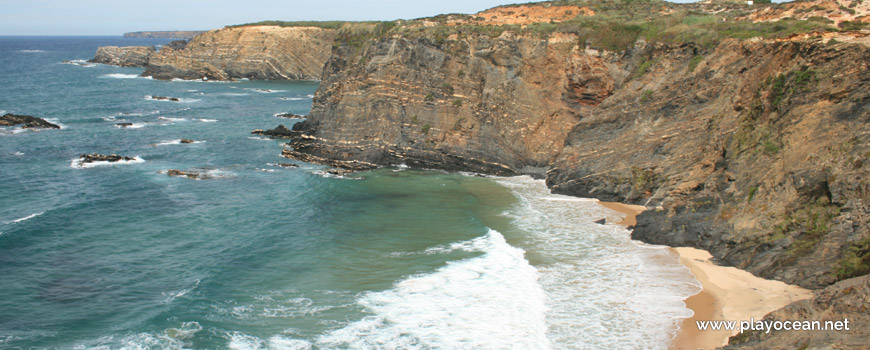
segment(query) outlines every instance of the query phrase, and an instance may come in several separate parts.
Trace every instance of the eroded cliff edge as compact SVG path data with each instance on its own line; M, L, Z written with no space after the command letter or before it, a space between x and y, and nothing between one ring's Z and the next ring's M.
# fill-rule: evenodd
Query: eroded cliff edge
M329 56L335 30L312 27L243 26L224 28L207 32L193 38L184 49L179 50L165 47L158 53L151 55L143 75L159 79L191 79L228 80L244 78L262 80L318 80L324 64Z
M487 25L492 13L380 24L339 33L307 121L294 125L295 137L284 154L297 158L384 165L395 164L506 175L528 173L545 177L553 192L644 205L653 208L640 216L632 237L646 242L707 249L719 260L762 276L817 289L870 272L870 231L868 227L868 160L870 156L870 47L861 13L832 20L778 20L807 6L803 3L748 10L724 3L681 5L653 2L633 2L650 5L638 12L657 15L666 21L683 10L691 13L647 36L649 17L636 27L600 20L592 25L582 18L617 12L607 3L585 6L545 4L496 9L505 25ZM532 18L551 18L550 22L536 22ZM574 15L574 23L559 24Z

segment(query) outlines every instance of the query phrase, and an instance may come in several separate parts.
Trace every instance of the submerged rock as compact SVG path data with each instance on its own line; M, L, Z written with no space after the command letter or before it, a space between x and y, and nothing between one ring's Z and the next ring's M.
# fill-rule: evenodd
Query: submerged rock
M281 118L294 119L304 119L308 118L304 115L300 115L291 113L279 113L275 114L275 117Z
M215 179L226 178L227 176L221 172L215 169L209 168L195 168L197 169L188 170L170 169L166 170L158 171L158 173L165 174L169 176L178 177L184 177L190 179L198 180L211 179Z
M51 123L41 118L30 116L25 115L5 114L0 119L0 126L8 126L23 125L22 128L47 128L60 129L60 126Z
M172 97L162 96L153 95L152 94L151 99L156 100L165 101L180 102L180 99L176 97Z

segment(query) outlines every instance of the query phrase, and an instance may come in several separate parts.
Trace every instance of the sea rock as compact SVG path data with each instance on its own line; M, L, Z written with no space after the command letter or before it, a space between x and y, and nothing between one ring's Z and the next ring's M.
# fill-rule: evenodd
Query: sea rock
M180 143L183 144L188 144L196 142L194 140L186 139L182 138L181 140L180 138Z
M304 119L308 118L304 115L300 115L291 113L279 113L275 114L275 117L281 118L294 119Z
M314 80L319 79L324 63L330 55L332 42L336 34L336 30L308 27L250 26L241 26L213 30L195 37L182 49L165 49L152 56L143 75L165 80L177 78L191 80L205 78L209 80L229 80L245 78L255 80L292 80L303 79Z
M199 168L192 170L186 170L170 169L157 172L162 173L169 176L178 177L184 177L190 179L198 180L215 179L224 178L225 176L218 175L215 169L203 168Z
M0 117L0 126L9 126L22 125L23 128L45 128L60 129L60 126L51 123L41 118L25 115L17 115L8 113Z
M118 122L120 123L116 123L115 125L121 128L125 128L130 127L134 125L134 123L130 122Z
M152 99L154 100L165 101L180 102L180 98L175 97L171 97L163 96L152 95L151 98Z
M292 168L298 168L299 166L298 164L292 163L277 163L276 165L281 167Z
M254 134L272 137L287 138L296 137L299 133L287 128L283 125L276 126L276 128L264 131L261 129L254 130L250 133Z
M84 154L79 157L81 163L85 163L102 162L100 161L108 162L131 161L135 161L135 158L126 156L120 156L116 154L105 155L94 153L92 154Z
M145 67L148 63L152 55L156 53L155 46L131 46L127 47L109 46L98 47L95 57L88 61L88 62L127 67Z

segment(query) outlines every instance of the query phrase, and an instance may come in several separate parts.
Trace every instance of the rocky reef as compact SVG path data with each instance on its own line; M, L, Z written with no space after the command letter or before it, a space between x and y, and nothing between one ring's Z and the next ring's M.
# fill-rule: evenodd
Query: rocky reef
M255 80L285 80L318 79L325 61L329 57L335 31L316 27L244 26L209 31L192 39L182 50L167 46L150 58L143 75L161 79L193 79L228 80L245 78Z
M41 118L25 115L17 115L8 113L0 117L0 126L13 126L20 125L24 128L43 128L60 129L60 126L56 125L45 120Z
M870 159L870 35L860 13L832 21L821 18L766 20L765 13L795 12L795 3L749 7L737 3L717 2L678 4L652 1L631 3L631 9L606 2L588 2L585 7L536 4L507 6L469 16L449 15L411 21L381 23L339 32L307 120L294 125L286 157L349 169L395 164L506 175L527 174L546 178L548 186L557 193L644 205L651 209L640 215L632 237L646 242L707 249L720 261L766 277L817 290L818 295L836 283L854 283L870 271L870 186L866 164ZM840 12L867 7L862 1L833 8ZM487 24L494 11L503 25ZM840 309L826 316L843 315Z
M122 156L115 154L106 155L94 153L92 154L84 154L79 157L80 162L83 164L98 162L107 162L111 163L123 161L134 161L137 159L133 157Z
M127 67L145 67L150 60L151 56L157 52L154 46L132 46L128 47L108 46L98 48L94 57L88 62Z
M258 129L252 130L251 134L273 137L285 138L289 138L299 136L299 133L292 130L286 127L282 124L283 125L279 125L275 128L267 130Z

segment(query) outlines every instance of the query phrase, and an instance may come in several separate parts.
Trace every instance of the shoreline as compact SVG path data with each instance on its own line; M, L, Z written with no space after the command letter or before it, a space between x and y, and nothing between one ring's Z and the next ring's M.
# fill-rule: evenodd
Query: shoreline
M759 320L769 313L796 301L812 298L813 293L809 290L779 281L760 278L747 271L732 267L716 265L708 251L687 247L672 247L668 249L680 259L680 263L687 267L700 283L702 289L696 294L684 299L687 308L691 309L695 315L683 320L669 345L669 349L682 350L713 349L727 345L729 337L738 334L740 329L717 331L700 331L694 321L747 321L751 318ZM637 225L636 216L645 210L644 206L598 201L603 206L626 215L618 224L628 227Z

